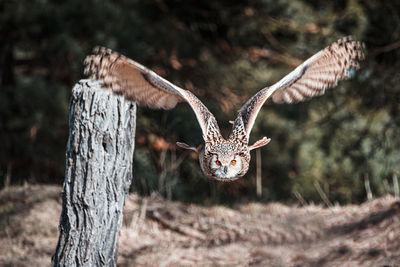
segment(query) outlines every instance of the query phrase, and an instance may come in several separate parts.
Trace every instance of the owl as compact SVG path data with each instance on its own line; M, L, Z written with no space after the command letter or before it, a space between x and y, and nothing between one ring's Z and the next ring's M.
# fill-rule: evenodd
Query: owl
M199 99L191 92L177 86L161 77L151 70L128 58L103 47L95 47L93 55L89 55L85 60L85 74L89 74L91 79L102 80L105 88L111 89L115 93L135 102L140 105L155 109L161 109L168 110L173 108L180 102L187 102L193 111L201 128L204 144L197 147L190 146L180 142L175 143L181 148L195 151L198 155L201 170L207 176L222 181L232 181L245 175L249 169L250 151L266 145L270 142L270 138L264 137L249 146L249 137L256 118L263 104L269 99L276 103L294 103L306 100L324 94L325 90L336 86L340 80L348 79L359 67L359 63L364 57L363 49L364 45L350 37L345 37L318 52L272 86L261 89L242 106L236 119L232 122L233 126L229 138L224 138L221 133L215 117Z

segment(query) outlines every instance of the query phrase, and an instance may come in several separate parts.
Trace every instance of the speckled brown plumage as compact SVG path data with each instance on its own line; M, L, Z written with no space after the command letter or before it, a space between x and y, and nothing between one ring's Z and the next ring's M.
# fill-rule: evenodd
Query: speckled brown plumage
M353 72L359 68L359 62L364 58L362 42L354 41L351 37L345 37L322 50L310 58L274 85L262 89L245 103L233 124L232 132L227 139L223 138L215 118L207 108L194 94L171 83L145 67L134 61L105 48L96 48L93 55L88 56L85 60L85 73L90 74L92 79L103 80L105 88L109 88L117 94L122 94L128 99L148 107L158 109L170 109L180 102L187 102L192 108L201 127L205 144L201 149L189 146L183 143L176 143L180 147L193 150L199 153L200 166L204 174L215 179L226 181L231 181L243 176L249 168L250 150L258 148L269 143L270 139L265 137L259 140L250 146L248 144L250 133L259 112L266 100L270 98L276 103L293 103L303 101L324 94L325 90L336 86L339 81L350 78Z

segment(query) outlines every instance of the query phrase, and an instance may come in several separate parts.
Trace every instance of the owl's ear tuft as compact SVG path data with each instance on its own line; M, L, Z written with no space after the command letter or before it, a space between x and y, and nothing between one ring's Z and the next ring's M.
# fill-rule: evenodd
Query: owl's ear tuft
M180 142L176 142L176 144L177 146L182 148L185 149L195 151L196 153L200 153L199 152L201 148L201 146L200 146L196 148L197 147L192 147L188 145L185 143Z
M254 149L259 148L266 145L270 142L271 139L266 137L263 137L263 138L257 141L252 145L248 147L250 151Z

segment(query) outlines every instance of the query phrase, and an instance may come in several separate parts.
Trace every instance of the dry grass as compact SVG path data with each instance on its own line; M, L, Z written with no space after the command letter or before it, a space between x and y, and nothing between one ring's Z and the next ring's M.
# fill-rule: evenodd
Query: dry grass
M384 266L396 266L400 261L400 199L388 196L362 204L343 207L337 206L325 208L319 206L291 207L275 203L265 205L256 203L242 205L232 209L221 206L205 207L168 201L159 197L140 198L132 193L126 201L124 222L119 237L119 266L250 266ZM49 266L58 238L58 222L61 209L60 188L52 186L28 186L9 188L0 192L0 266Z

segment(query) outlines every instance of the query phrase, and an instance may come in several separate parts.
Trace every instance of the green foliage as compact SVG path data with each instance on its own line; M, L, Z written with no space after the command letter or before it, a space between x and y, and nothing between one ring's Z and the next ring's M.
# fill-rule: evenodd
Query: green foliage
M307 200L320 201L315 182L320 184L331 201L356 202L365 199L364 179L369 179L374 194L384 194L393 174L400 174L399 105L400 101L399 76L400 4L396 1L377 1L349 0L325 2L311 0L186 1L171 0L149 1L81 1L75 0L61 1L51 0L17 1L7 0L0 3L0 170L0 180L3 184L9 176L13 184L25 181L59 183L63 180L65 146L68 136L68 101L70 89L82 76L82 61L94 46L101 45L109 47L130 57L155 70L171 81L194 92L216 116L224 134L228 135L231 125L227 122L233 119L241 105L258 90L277 81L308 57L343 36L352 35L366 43L368 56L361 69L351 81L343 82L320 98L295 105L266 105L260 113L251 136L251 142L267 135L273 141L262 150L263 200L291 200L298 193ZM173 146L175 140L197 145L202 142L199 126L188 105L181 105L169 112L139 109L133 189L147 195L157 191L170 198L204 203L256 199L255 180L256 171L255 152L249 174L235 183L221 184L203 177L196 161L186 151L176 150ZM168 144L166 152L155 145L161 140Z

